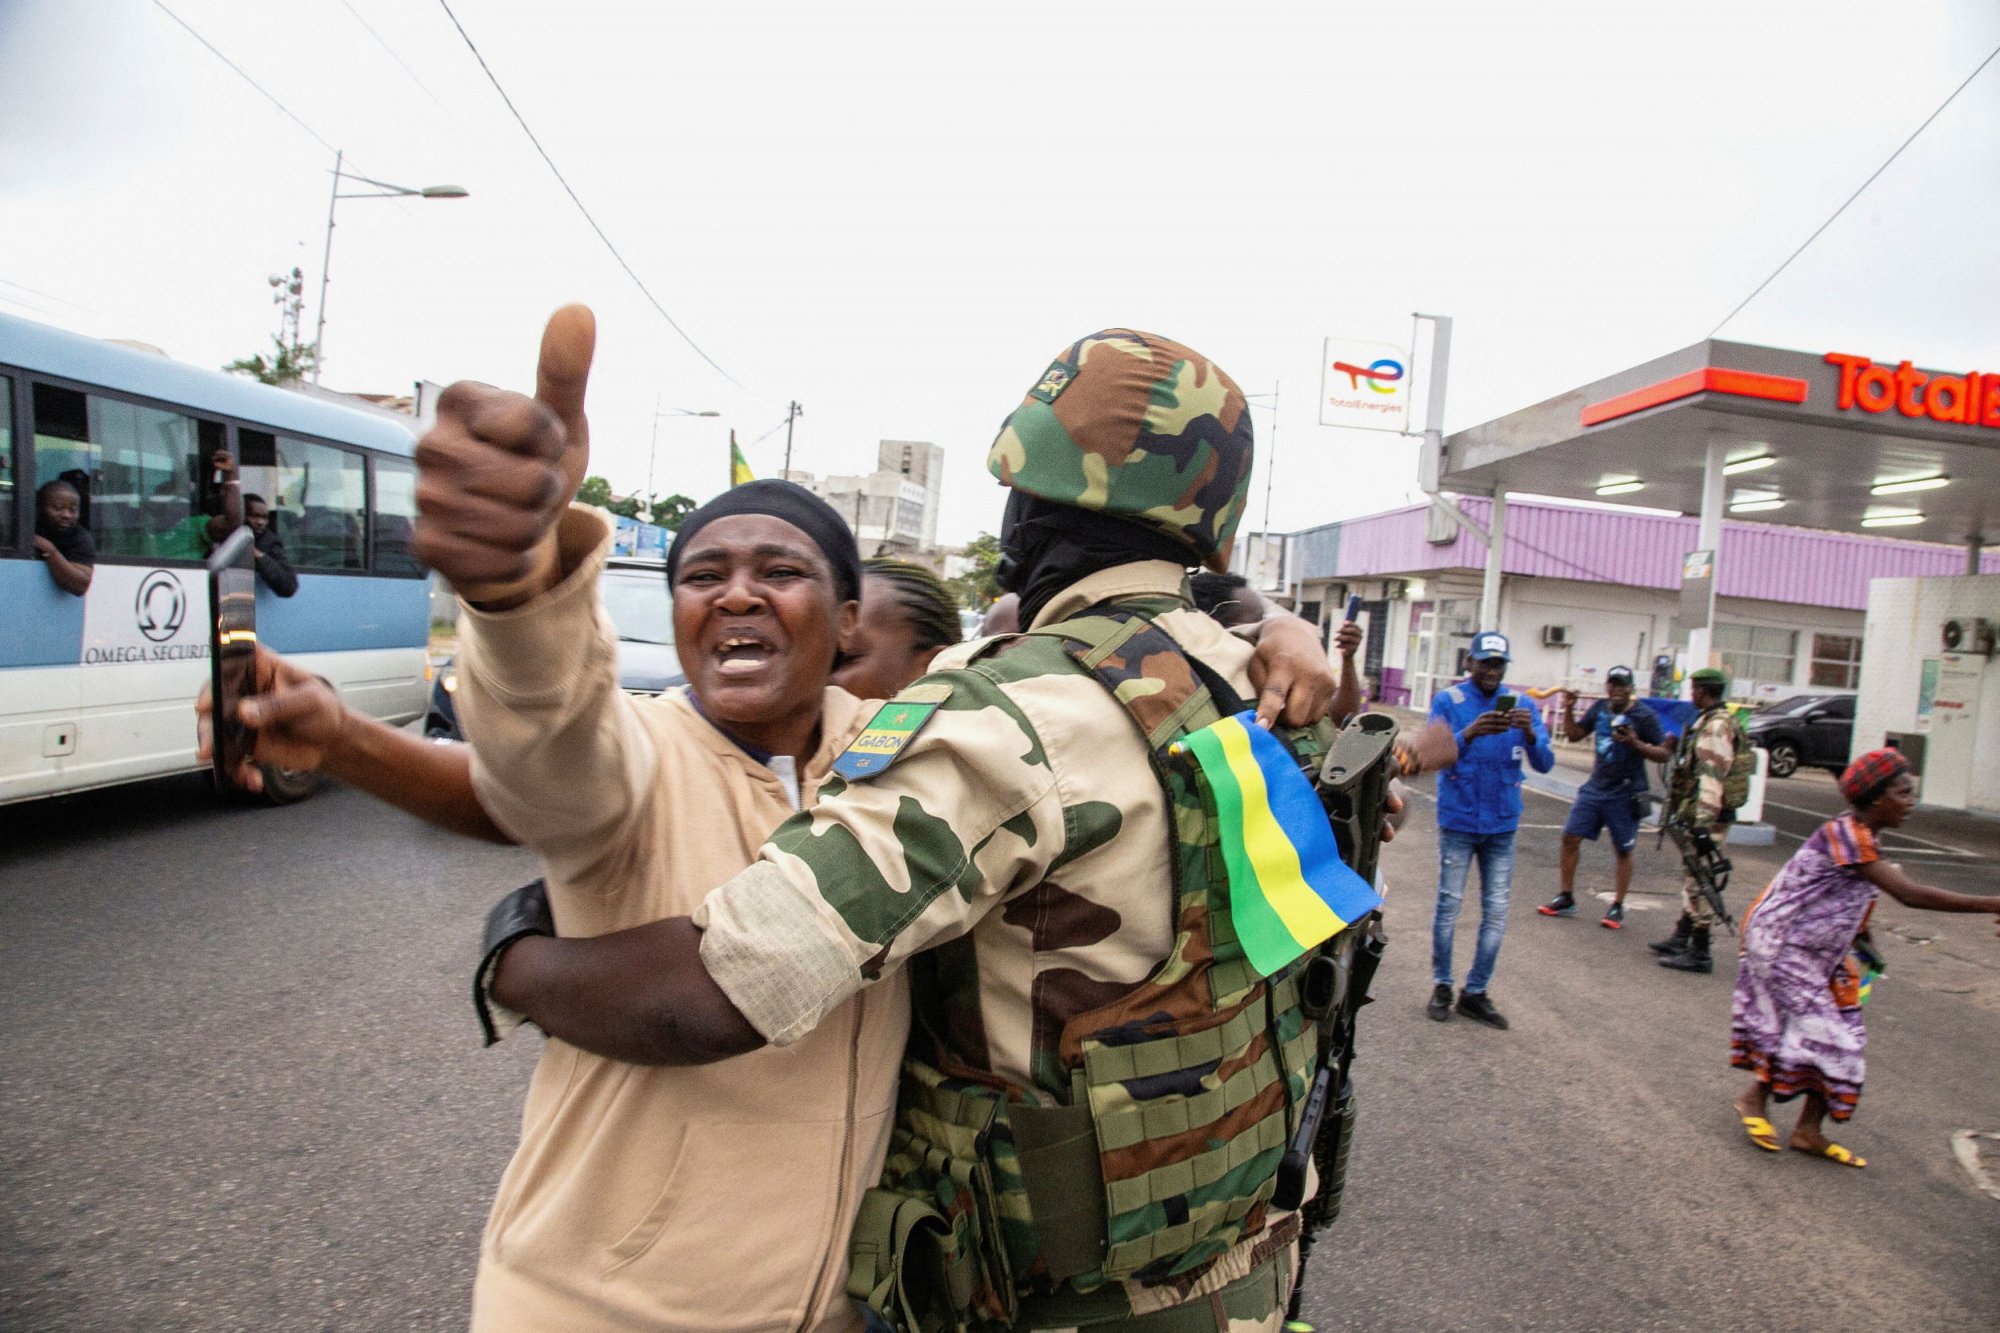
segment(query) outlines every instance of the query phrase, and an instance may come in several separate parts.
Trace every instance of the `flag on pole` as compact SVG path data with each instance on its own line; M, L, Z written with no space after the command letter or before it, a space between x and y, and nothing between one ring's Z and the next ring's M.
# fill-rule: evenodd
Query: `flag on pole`
M733 487L751 481L754 477L736 441L734 429L730 433L730 465L731 477L729 485Z
M1220 843L1228 873L1232 922L1249 963L1267 977L1381 905L1381 896L1340 859L1332 828L1311 784L1283 743L1255 723L1254 712L1246 710L1186 736L1181 743L1207 780L1215 800Z

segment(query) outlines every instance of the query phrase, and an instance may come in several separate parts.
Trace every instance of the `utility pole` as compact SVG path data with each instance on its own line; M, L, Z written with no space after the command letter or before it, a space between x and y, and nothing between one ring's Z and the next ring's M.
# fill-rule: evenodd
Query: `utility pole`
M341 169L344 158L344 150L337 150L325 233L314 347L316 352L323 344L323 335L335 212L340 195L339 189L343 174ZM312 382L316 385L321 381L317 355L312 374Z
M791 469L793 437L793 426L796 420L802 413L802 409L798 401L794 400L789 403L786 427L787 433L783 467L781 476L788 480Z

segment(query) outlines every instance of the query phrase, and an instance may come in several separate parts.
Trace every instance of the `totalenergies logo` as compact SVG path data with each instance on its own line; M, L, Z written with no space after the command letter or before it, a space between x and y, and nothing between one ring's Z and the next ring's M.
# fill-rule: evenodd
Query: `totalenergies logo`
M1965 375L1935 375L1915 368L1907 359L1892 366L1873 362L1871 358L1834 352L1825 354L1824 361L1839 366L1841 374L1836 403L1838 410L1856 410L1878 414L1894 410L1907 417L2000 429L2000 375L1973 372Z
M1383 357L1374 360L1365 366L1353 364L1336 358L1329 367L1333 373L1347 375L1350 390L1359 392L1366 380L1366 388L1378 394L1391 395L1397 392L1396 384L1406 376L1406 366L1393 358Z

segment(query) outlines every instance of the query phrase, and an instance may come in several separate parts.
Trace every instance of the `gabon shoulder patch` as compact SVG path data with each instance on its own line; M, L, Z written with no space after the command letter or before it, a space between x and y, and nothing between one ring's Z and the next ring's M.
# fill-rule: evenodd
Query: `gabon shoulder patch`
M907 688L882 706L832 765L834 773L850 781L873 777L887 770L943 703L951 697L953 686L940 682L920 682Z

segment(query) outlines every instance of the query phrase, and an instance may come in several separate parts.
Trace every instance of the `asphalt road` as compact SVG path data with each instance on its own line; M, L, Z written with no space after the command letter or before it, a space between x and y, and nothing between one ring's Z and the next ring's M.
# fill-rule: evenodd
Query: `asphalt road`
M466 996L477 927L493 897L534 873L528 856L435 833L344 790L283 810L219 806L192 778L0 811L0 1322L9 1330L449 1329L463 1327L478 1233L509 1149L536 1044L531 1035L482 1052ZM1515 1024L1509 1033L1424 1018L1435 844L1424 804L1389 854L1391 949L1363 1027L1361 1124L1346 1214L1313 1256L1307 1311L1324 1330L1767 1328L1991 1329L2000 1323L2000 1203L1974 1190L1946 1146L1954 1128L2000 1129L2000 970L1979 950L1897 935L1874 1002L1869 1089L1845 1140L1875 1163L1865 1172L1749 1147L1728 1108L1740 1082L1725 1062L1729 977L1686 977L1658 969L1643 944L1670 924L1672 877L1647 847L1630 928L1537 918L1531 905L1553 891L1558 801L1535 795L1522 836L1512 924L1492 994ZM1606 853L1585 851L1585 889L1609 879ZM1744 857L1745 875L1776 865L1783 847ZM1460 929L1460 968L1469 960L1475 911Z

